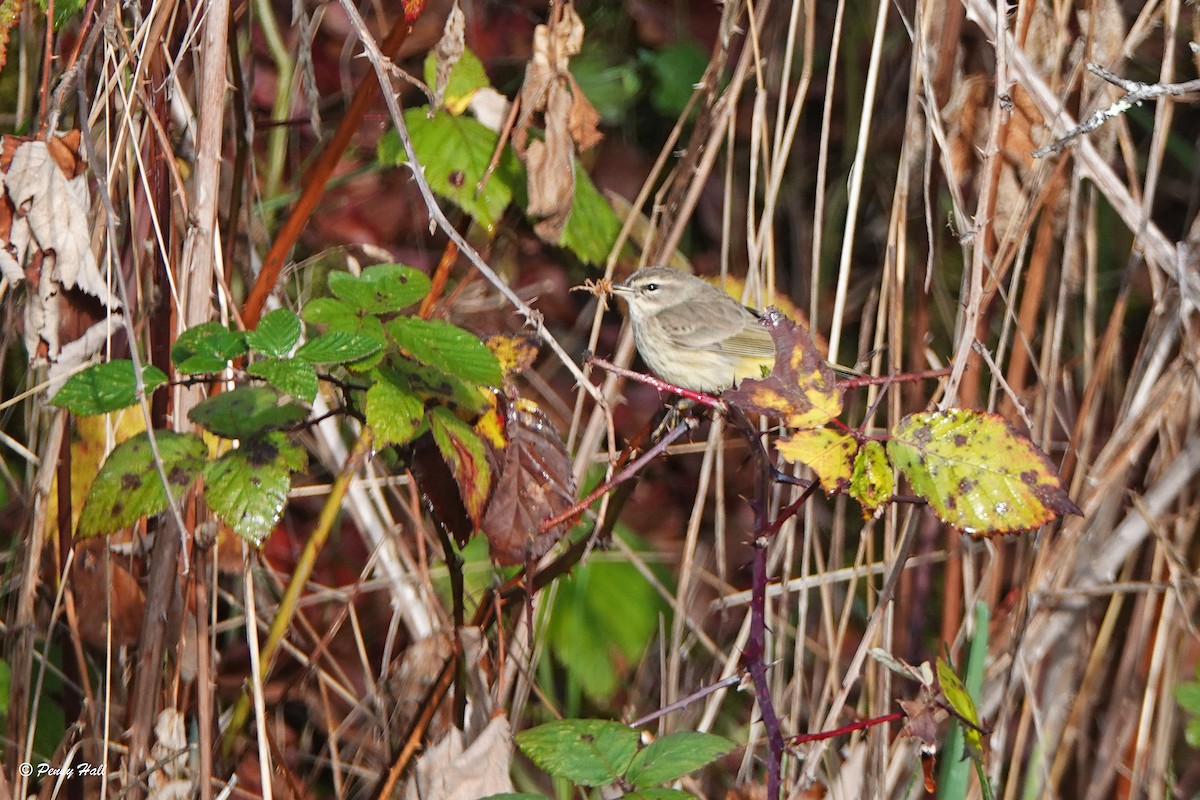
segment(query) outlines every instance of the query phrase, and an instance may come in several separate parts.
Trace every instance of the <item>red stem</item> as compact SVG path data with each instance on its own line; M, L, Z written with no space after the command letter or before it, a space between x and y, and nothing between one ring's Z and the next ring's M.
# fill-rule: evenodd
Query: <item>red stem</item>
M842 727L829 731L798 735L789 739L789 744L793 746L809 742L833 738L877 725L899 720L907 716L900 711L885 715L854 722Z

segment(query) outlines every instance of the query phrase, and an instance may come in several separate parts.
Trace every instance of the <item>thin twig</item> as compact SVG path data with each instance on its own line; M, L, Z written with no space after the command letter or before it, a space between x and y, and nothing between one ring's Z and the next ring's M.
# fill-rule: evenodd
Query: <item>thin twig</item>
M662 454L672 442L693 426L692 421L685 421L678 424L664 435L655 445L595 489L587 496L559 514L544 520L539 527L539 534L543 534L577 516L602 496L634 476L647 463Z
M1200 92L1200 79L1177 83L1143 83L1122 78L1098 64L1089 62L1087 66L1089 71L1124 90L1125 94L1105 109L1098 110L1059 139L1032 152L1033 158L1040 158L1060 152L1081 136L1098 128L1110 120L1149 100L1165 96L1178 96Z

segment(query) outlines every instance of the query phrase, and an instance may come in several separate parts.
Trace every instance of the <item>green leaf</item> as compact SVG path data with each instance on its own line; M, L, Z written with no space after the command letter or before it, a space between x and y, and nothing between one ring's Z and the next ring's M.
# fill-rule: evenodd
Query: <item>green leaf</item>
M395 357L379 373L395 385L403 387L424 401L431 400L438 404L448 405L455 409L478 413L487 406L487 396L476 386L465 382L455 375L449 374L436 367L425 365L409 359Z
M478 89L490 87L491 85L482 62L470 49L465 49L451 71L443 95L443 105L453 114L462 114L468 106L472 97ZM437 55L431 50L424 62L424 79L427 86L436 91L437 77Z
M622 684L629 665L639 663L657 627L660 614L666 612L664 604L655 589L631 563L615 560L587 559L558 581L557 588L548 616L547 633L551 651L588 697L599 704L607 702Z
M281 403L278 394L270 388L259 386L243 386L208 398L197 405L189 413L189 420L224 438L235 439L251 438L269 431L291 427L305 419L309 413L307 409L296 403Z
M346 272L331 272L328 279L329 288L331 293L354 309L372 314L381 314L394 312L413 304L427 295L431 288L430 279L419 270L398 264L378 264L364 269L359 277Z
M441 456L451 471L463 502L463 506L475 527L479 525L491 490L492 472L483 442L470 426L444 407L437 407L431 410L429 417L432 434Z
M1200 682L1185 682L1177 685L1174 689L1175 698L1178 704L1184 709L1194 715L1200 715Z
M1040 527L1063 513L1081 513L1062 488L1057 472L1045 454L997 415L968 409L951 408L944 411L912 414L901 420L893 430L886 451L895 465L908 479L915 493L926 500L940 519L970 534L1006 533Z
M403 444L413 439L421 428L424 414L424 405L420 398L384 378L380 379L367 390L365 409L367 423L373 431L375 443L380 446L387 444Z
M298 360L314 364L332 365L349 364L369 357L379 352L383 347L383 341L366 334L349 333L334 331L309 340L296 351L294 357Z
M595 264L604 264L620 231L621 224L609 203L597 189L585 169L575 160L574 165L575 184L572 209L559 240L560 245L569 249L582 261Z
M643 55L643 60L648 66L651 76L650 105L660 114L667 117L679 117L689 101L695 86L702 79L709 62L709 56L694 41L682 40L677 43Z
M606 122L612 124L620 124L642 87L642 81L635 62L622 59L621 53L603 51L593 42L586 42L584 52L571 60L570 70L587 99Z
M655 786L670 782L701 768L734 749L734 744L723 738L712 734L693 732L678 732L656 740L635 755L625 776L627 781L636 786Z
M862 505L864 517L870 518L876 515L892 499L894 492L894 474L883 444L878 441L871 440L864 443L855 458L853 472L850 482L849 494Z
M776 441L776 448L782 457L789 462L804 464L813 470L827 494L847 491L850 486L853 467L859 446L854 437L831 428L822 427L796 430L787 438Z
M622 795L622 800L683 800L687 798L695 800L695 796L688 792L681 790L657 788L639 788L631 792L626 793Z
M57 31L65 24L70 21L72 17L82 11L85 5L85 0L55 0L54 7L54 29ZM47 0L37 0L37 4L43 14L45 13L49 6Z
M11 697L11 668L8 662L0 657L0 714L7 714L9 710L9 706Z
M490 233L513 198L514 187L524 184L523 169L509 146L504 146L498 164L481 193L477 194L477 186L490 162L498 141L498 134L472 118L453 115L445 111L437 111L432 118L427 117L426 107L410 108L404 113L404 121L409 130L417 158L432 189L461 208ZM379 160L386 165L407 164L407 157L397 134L389 132L382 138L378 147Z
M381 343L381 350L373 356L350 364L349 368L355 371L364 371L378 365L383 358L382 344L387 340L383 325L379 318L365 311L356 311L348 304L332 298L319 298L307 303L302 314L304 320L311 323L327 325L327 333L342 333L364 336Z
M267 355L279 358L287 357L298 343L301 335L301 325L299 317L288 309L276 309L263 316L256 329L245 333L246 344L252 349Z
M80 538L109 533L133 524L143 517L160 513L168 507L169 501L156 465L148 434L144 431L117 446L105 461L89 491L81 512L77 534ZM204 442L196 435L159 431L154 438L174 497L178 498L204 469L208 450Z
M205 470L205 498L208 504L233 531L256 547L260 545L281 517L291 485L291 472L302 468L307 459L303 450L290 442L284 434L270 433L260 438L243 439L239 448L229 451L210 463Z
M359 314L349 304L333 298L321 297L311 300L305 304L301 312L302 319L311 324L320 324L329 325L331 330L340 330L352 332L357 332L365 314Z
M1185 739L1190 746L1194 748L1200 748L1200 717L1189 721L1185 729Z
M218 322L207 322L185 330L178 338L172 348L171 357L177 371L186 374L202 374L218 372L226 368L227 362L243 355L248 351L244 333L229 330Z
M937 662L938 681L943 694L951 707L959 717L964 739L969 754L975 761L981 761L984 753L982 735L979 730L981 726L977 710L973 699L953 669L942 657ZM961 724L962 720L968 724Z
M138 403L135 371L132 360L118 359L101 364L92 365L70 377L50 401L53 405L64 408L79 416L90 416L119 410ZM143 364L142 376L147 396L157 387L167 381L167 377L162 371L150 364Z
M387 323L387 330L399 346L419 361L455 375L468 382L490 386L498 386L502 378L502 370L494 353L481 341L468 331L443 321L406 317L401 317Z
M312 402L318 390L318 380L315 370L311 365L291 359L264 359L247 367L247 373L265 380L281 392L308 403Z
M640 735L637 731L616 722L592 719L567 719L548 723L516 734L515 740L519 747L539 768L552 775L565 778L583 786L602 786L613 782L623 775L638 747Z

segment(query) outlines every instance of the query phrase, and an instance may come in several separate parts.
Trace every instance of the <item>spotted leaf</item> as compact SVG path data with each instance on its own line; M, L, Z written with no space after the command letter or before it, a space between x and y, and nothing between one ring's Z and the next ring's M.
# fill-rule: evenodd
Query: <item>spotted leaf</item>
M543 521L561 514L575 502L575 489L569 456L560 436L545 412L530 401L510 402L502 399L495 411L484 415L481 423L493 418L502 424L502 435L483 435L493 450L497 476L496 484L480 526L488 539L492 559L499 565L521 564L540 557L559 541L569 528L570 520L544 531L540 530ZM479 423L475 429L482 433Z
M895 466L906 476L915 494L926 500L940 519L968 533L980 535L1015 532L1040 527L1064 513L1081 514L1062 487L1055 468L1044 453L997 415L973 410L952 408L942 411L907 415L893 430L886 450Z
M168 498L155 462L148 435L144 431L117 446L104 462L89 492L80 516L78 535L84 537L110 533L135 523L142 517L160 513L168 507ZM205 464L208 448L198 436L160 431L154 437L173 496L178 497L199 475Z
M242 440L240 447L229 451L210 463L205 470L205 498L208 504L232 530L255 546L259 546L282 516L291 484L291 473L304 467L308 457L303 449L291 443L284 434L273 432L260 437Z
M864 517L870 518L878 515L886 503L892 498L894 490L894 477L892 465L888 460L884 446L879 441L866 441L855 456L853 471L850 481L849 494L860 503L863 509Z

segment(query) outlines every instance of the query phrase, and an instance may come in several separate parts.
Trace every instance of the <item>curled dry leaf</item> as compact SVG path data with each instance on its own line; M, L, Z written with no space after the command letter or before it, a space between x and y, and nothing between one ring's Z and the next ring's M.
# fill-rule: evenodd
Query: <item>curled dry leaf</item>
M155 767L148 776L151 797L156 798L190 797L193 782L189 773L187 725L185 716L175 708L166 708L159 714L154 727L155 741L151 750L151 762Z
M561 18L555 26L539 25L534 31L533 54L528 64L520 96L520 112L513 135L514 146L525 160L528 174L529 214L539 219L534 229L545 241L558 242L571 212L574 194L574 161L576 153L591 147L602 137L598 129L599 115L580 90L569 71L570 58L580 53L585 27L572 6L567 5ZM544 139L527 143L529 129L535 114L543 114Z
M573 103L570 93L556 82L550 90L550 95L545 112L545 139L531 142L525 152L529 200L527 212L538 220L534 225L535 232L544 240L553 243L559 241L571 211L575 188L574 169L574 150L568 130L568 116Z
M506 716L498 715L481 731L475 740L464 746L464 733L456 728L422 754L417 761L403 795L404 800L418 800L422 798L441 798L445 800L465 800L513 792L513 787L509 774L512 756L512 732Z

